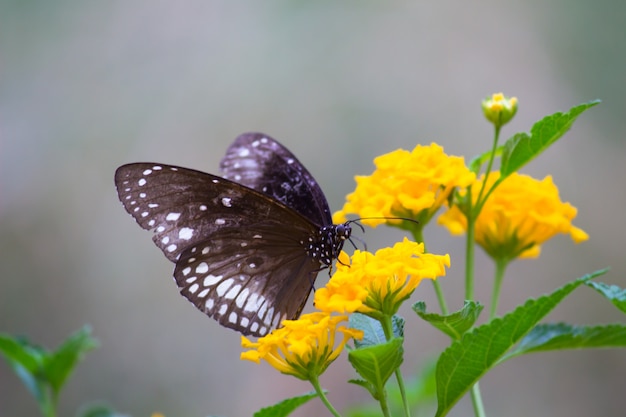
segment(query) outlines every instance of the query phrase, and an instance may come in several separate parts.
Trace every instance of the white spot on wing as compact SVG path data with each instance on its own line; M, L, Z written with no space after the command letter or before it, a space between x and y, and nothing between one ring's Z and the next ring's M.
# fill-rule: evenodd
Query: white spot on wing
M190 284L197 280L197 277L196 276L192 276L192 277L187 278L185 281Z
M184 227L185 228L181 228L179 232L179 238L181 239L188 240L192 238L194 230L190 228Z
M230 278L223 281L217 286L216 291L218 295L218 296L222 297L226 292L232 285L233 284L233 280L234 279Z
M182 270L183 275L187 276L191 271L191 267L187 267Z
M231 312L229 316L229 322L235 324L233 323L237 323L237 314L235 312Z
M220 315L224 315L226 312L228 308L228 305L226 304L224 304L220 306L219 313Z
M224 206L227 207L232 207L232 199L228 197L223 197L221 201Z
M205 262L201 262L196 268L196 273L201 274L208 272L209 268L207 263Z
M200 207L199 207L201 211L205 211L207 210L207 206L205 205L200 205Z
M205 287L209 287L214 285L221 280L223 276L221 275L217 276L211 275L209 275L203 279L203 284Z
M209 310L211 310L214 306L214 300L212 299L208 299L205 304L206 308Z
M240 288L241 290L241 285L235 285L225 294L224 298L229 299L233 299L238 295Z
M249 293L249 289L245 287L237 297L235 301L237 307L242 308L247 298Z
M171 212L166 216L166 220L169 221L175 221L179 219L181 215L181 213L177 213Z
M170 237L166 236L162 238L161 242L164 244L168 244L170 239L168 238Z
M147 170L143 171L143 175L148 175L152 173L152 170L150 169L145 169Z
M220 218L219 218L215 220L215 224L220 225L222 225L226 223L224 219Z
M140 186L144 186L145 185L147 181L143 178L142 178L138 181L138 185Z
M194 293L199 289L199 285L196 283L192 284L189 288L189 292Z
M238 153L238 156L241 157L245 157L249 155L250 153L249 149L245 148L241 148Z
M174 252L177 248L178 247L174 244L172 244L167 247L168 252Z
M207 288L207 289L202 290L198 295L198 297L202 298L207 297L205 296L209 293L210 289Z

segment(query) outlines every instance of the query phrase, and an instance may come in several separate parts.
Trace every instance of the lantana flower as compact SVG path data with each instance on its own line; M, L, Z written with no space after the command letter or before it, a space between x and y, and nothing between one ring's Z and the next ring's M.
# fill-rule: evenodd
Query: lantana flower
M475 230L475 240L493 259L509 260L517 258L533 258L539 256L541 245L558 233L569 234L573 241L577 243L587 240L588 236L583 230L573 225L572 221L578 212L570 203L560 201L558 189L554 183L551 176L538 180L523 174L513 173L497 186L485 203L476 221ZM463 234L467 228L467 221L465 215L456 205L439 217L438 222L446 227L453 234ZM489 189L500 176L500 172L493 172L489 174L485 189ZM483 177L472 186L472 190L481 190ZM475 202L477 191L472 196Z
M241 343L243 347L250 350L241 353L241 359L249 360L259 363L261 359L264 360L277 370L285 374L292 375L300 379L314 382L339 355L343 349L347 341L352 338L360 339L364 336L362 331L349 328L341 323L347 321L348 317L344 315L331 315L322 311L303 315L298 320L284 320L280 328L254 342L242 336Z
M390 316L396 313L401 303L411 295L423 279L434 279L445 274L445 268L450 266L449 255L439 255L424 253L424 244L410 241L406 238L401 242L397 243L391 248L380 249L375 254L365 251L356 250L351 258L343 251L340 256L336 271L326 286L315 291L315 307L323 311L342 313L359 312L378 319L381 315Z
M370 176L356 176L356 190L347 196L347 201L342 209L334 214L334 223L345 222L347 214L356 214L361 218L384 217L406 217L417 220L423 226L446 201L455 187L464 187L472 183L476 176L466 166L462 157L446 155L442 147L433 143L429 146L417 146L411 151L399 149L390 153L374 158L375 170ZM373 226L385 223L386 219L364 219L363 223Z

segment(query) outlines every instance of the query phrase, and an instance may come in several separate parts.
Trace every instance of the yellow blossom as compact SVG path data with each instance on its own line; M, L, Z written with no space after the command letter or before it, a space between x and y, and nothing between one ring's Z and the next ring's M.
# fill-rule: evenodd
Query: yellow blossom
M588 239L588 234L571 224L578 211L571 204L562 202L559 197L558 189L553 182L552 177L548 176L541 181L526 175L515 173L505 179L491 194L484 205L476 221L475 230L475 241L494 259L530 258L539 256L541 244L559 233L569 234L574 242L578 243ZM452 234L460 234L467 230L466 217L458 207L454 206L438 218L438 222L448 228ZM499 172L493 172L489 175L485 189L488 190L500 176ZM481 190L482 178L472 186L474 203L476 199L477 190Z
M348 196L344 208L333 215L335 223L343 223L346 219L346 215L352 213L364 218L371 217L407 217L418 220L423 227L438 209L445 203L455 187L465 187L475 179L475 175L466 168L463 157L447 156L442 147L434 143L429 146L416 146L413 151L399 150L377 157L374 161L376 168L371 176L356 176L356 190ZM363 223L373 226L385 223L384 219L363 220Z
M405 238L403 242L396 243L393 248L385 248L373 253L357 250L350 259L343 251L337 264L337 270L326 286L315 292L315 307L323 311L345 313L358 312L376 317L381 314L392 315L396 313L401 302L409 298L422 279L434 279L445 274L445 267L450 265L449 255L437 255L425 253L423 243L412 242Z
M496 126L501 126L509 122L513 118L517 111L518 105L518 101L516 97L507 98L501 93L496 93L482 101L482 106L483 112L486 118Z
M333 316L327 313L318 312L302 315L298 320L283 320L282 327L263 337L254 342L243 336L241 340L242 347L252 349L241 353L241 359L249 360L259 363L262 358L280 372L291 375L304 380L316 379L338 356L350 338L362 339L363 335L362 331L351 329L339 324L347 320L347 315Z

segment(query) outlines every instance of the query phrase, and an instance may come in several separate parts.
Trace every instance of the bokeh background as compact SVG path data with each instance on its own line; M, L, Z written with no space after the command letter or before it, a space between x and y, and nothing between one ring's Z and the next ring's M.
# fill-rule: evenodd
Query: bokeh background
M132 161L160 161L216 173L219 160L230 142L241 132L262 130L286 144L316 176L335 210L354 186L353 175L370 173L375 155L436 140L449 154L473 156L490 146L492 131L481 115L480 99L498 90L520 98L520 111L503 135L526 130L543 116L598 97L604 102L583 115L560 142L522 171L540 178L552 174L563 198L580 209L575 224L590 233L591 240L576 246L566 237L557 237L545 245L540 260L514 262L505 282L501 313L589 271L609 265L613 268L602 281L624 285L626 151L624 146L626 81L626 3L617 1L482 2L270 1L43 1L0 0L0 331L19 334L51 347L88 322L102 346L87 356L61 397L60 415L72 416L82 403L100 400L136 417L160 411L169 416L246 416L285 397L311 390L307 384L239 359L239 336L209 320L178 295L171 277L172 266L120 206L112 181L115 167ZM486 375L481 386L488 413L494 416L622 416L626 407L626 354L618 349L543 354L514 359ZM622 320L617 312L593 292L582 288L550 315L549 320L589 324ZM433 225L426 230L430 251L452 254L453 268L441 281L452 307L462 306L462 240ZM448 345L447 339L406 312L409 322L405 371L412 373ZM4 361L0 361L0 416L37 416L35 403ZM355 374L341 359L322 380L339 409L368 399L362 389L344 383ZM488 301L493 267L478 251L478 298ZM402 238L399 231L368 230L363 237L371 250ZM316 400L293 414L300 417L327 415ZM427 283L414 294L436 309L432 287ZM450 415L470 415L470 402L465 398Z

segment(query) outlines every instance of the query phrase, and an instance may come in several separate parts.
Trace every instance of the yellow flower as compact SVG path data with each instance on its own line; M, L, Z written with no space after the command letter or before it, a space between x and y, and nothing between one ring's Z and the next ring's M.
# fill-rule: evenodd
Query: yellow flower
M541 181L526 175L515 173L505 179L490 195L476 221L475 230L475 240L492 258L510 260L517 258L530 258L539 256L541 245L558 233L569 234L574 242L578 243L588 239L588 234L571 224L577 213L577 209L568 203L561 202L557 188L549 175ZM438 218L438 222L448 228L452 234L462 234L467 228L466 217L458 207L454 206ZM493 172L489 175L485 189L488 190L499 177L500 172ZM483 181L482 177L472 186L474 203Z
M351 329L339 324L347 320L347 315L333 316L327 313L318 312L302 315L298 320L283 320L282 327L263 337L253 343L243 335L241 341L242 347L252 349L241 353L241 359L249 360L259 363L262 358L280 372L291 375L304 380L316 379L338 356L350 338L362 339L363 335L362 331ZM342 339L337 342L336 337L338 333Z
M501 93L496 93L482 101L482 106L483 112L486 118L496 126L501 126L509 122L513 118L517 111L518 105L518 101L516 97L507 98Z
M344 252L340 255L337 270L326 286L315 292L315 307L323 311L345 313L359 312L377 318L381 315L392 315L396 313L402 301L407 300L423 279L434 279L445 274L445 266L450 267L449 255L437 255L424 253L424 243L415 243L405 238L403 242L396 243L393 248L386 248L379 250L374 254L357 249L350 260Z
M416 146L412 152L400 149L378 157L374 161L376 168L371 176L355 176L357 185L355 191L347 196L347 201L342 209L334 214L334 223L345 223L347 213L353 213L363 218L370 217L407 217L418 220L423 227L439 208L445 203L455 187L464 187L472 183L476 176L465 166L463 157L447 156L442 147L434 143L429 146ZM385 223L385 219L363 220L363 223L373 226Z

